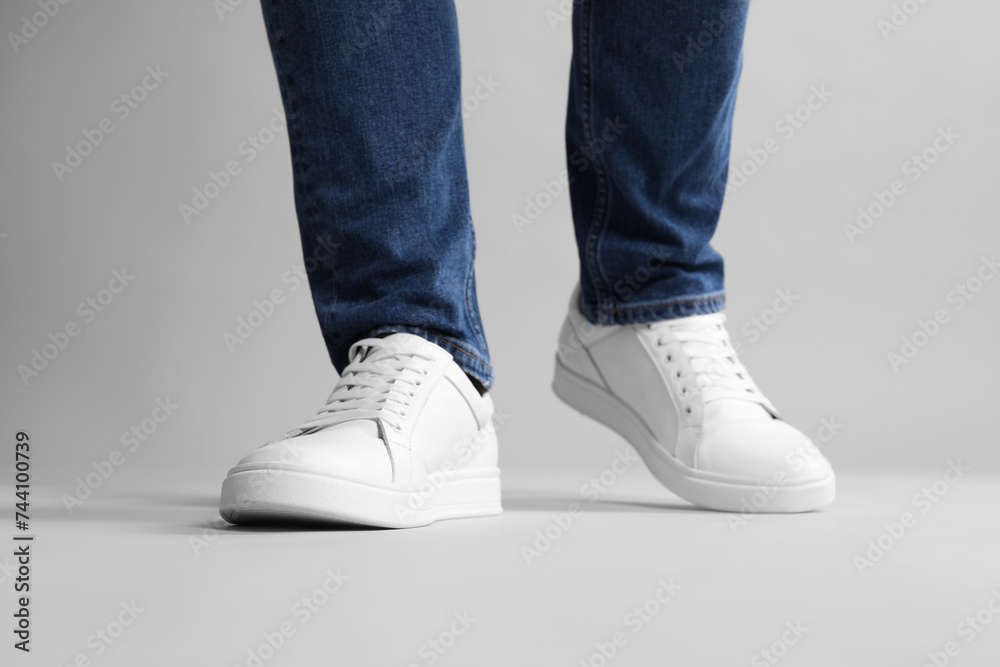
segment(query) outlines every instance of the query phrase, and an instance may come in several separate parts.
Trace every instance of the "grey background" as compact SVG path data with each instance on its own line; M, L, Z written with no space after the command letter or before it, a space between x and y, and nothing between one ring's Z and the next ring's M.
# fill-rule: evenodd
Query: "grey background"
M100 619L112 617L119 601L138 595L159 615L104 664L127 664L169 627L202 647L206 664L237 662L242 647L281 618L282 610L241 628L238 613L253 601L280 606L318 584L331 557L354 563L358 591L335 612L348 633L346 655L363 655L371 631L352 610L369 600L387 625L427 613L400 637L402 649L378 664L402 664L478 590L481 613L499 609L508 626L482 623L477 647L515 644L475 664L511 664L521 643L535 645L540 664L573 663L613 629L622 611L655 585L654 570L684 573L697 601L665 636L677 656L700 655L743 664L800 611L827 625L801 664L835 664L841 659L878 664L904 645L911 665L987 597L984 581L998 581L996 545L977 541L983 518L973 510L996 504L990 476L1000 468L996 442L998 279L990 282L960 311L946 298L1000 248L996 211L1000 58L993 38L1000 8L967 0L928 3L885 40L876 24L894 11L892 2L759 0L751 7L733 139L733 171L770 136L782 146L726 203L716 243L726 260L729 327L758 383L792 422L814 436L826 419L843 426L823 448L841 476L839 510L791 519L760 517L739 548L718 514L688 513L642 469L631 474L626 494L640 504L604 508L544 574L514 575L495 562L504 548L518 561L519 541L567 506L582 482L608 465L623 441L558 403L549 390L555 340L578 268L565 194L519 234L510 218L564 168L563 129L571 40L568 20L549 25L558 1L458 2L466 96L488 75L502 85L465 120L481 307L497 375L494 397L505 419L499 433L508 512L496 521L455 522L407 533L226 533L213 511L224 473L241 455L316 412L335 382L305 285L293 291L281 277L302 260L294 214L287 140L283 132L250 164L237 152L241 141L265 127L280 102L258 4L245 0L220 19L211 2L71 2L15 53L6 37L1 47L0 300L3 316L0 386L4 438L23 428L32 434L39 532L62 536L63 553L50 541L40 640L67 663ZM856 578L849 559L910 504L908 498L959 458L979 478L902 551L902 563L876 583ZM961 138L862 236L850 243L843 228L901 173L902 164L950 126ZM60 499L167 397L180 406L72 516ZM276 287L288 298L247 342L230 353L222 336ZM177 208L233 158L244 171L188 225ZM106 116L116 129L61 183L50 166ZM886 357L941 307L951 318L911 362L894 372ZM26 387L16 370L72 319L81 333ZM170 74L127 119L119 120L110 104L157 65ZM791 139L784 139L774 124L806 101L812 86L825 86L834 95ZM136 279L90 324L75 311L123 267ZM851 594L872 634L847 634L826 603ZM923 626L902 598L930 575L922 602L956 601ZM757 340L745 333L773 302L779 289L798 298ZM39 6L19 0L0 6L4 36ZM185 542L204 531L228 537L201 558ZM734 640L725 643L695 621L726 607L720 622ZM83 569L73 553L109 550L120 556ZM220 617L236 625L228 645L209 630ZM412 587L407 568L422 568L431 589ZM488 540L513 529L514 541L501 549ZM188 595L212 601L187 616ZM529 591L539 596L530 610L515 599ZM0 467L8 485L12 461L5 455ZM621 664L652 664L635 652ZM315 646L334 640L315 627ZM738 552L738 565L714 559ZM788 544L794 534L814 544ZM965 572L944 575L957 561Z
M302 260L295 221L285 132L248 164L238 152L239 143L266 126L280 102L258 4L247 1L220 20L210 3L97 3L66 6L16 55L7 43L3 53L3 238L0 244L4 330L0 379L6 428L30 428L47 446L38 454L49 481L63 487L118 444L119 436L168 396L181 407L131 460L120 484L213 486L241 454L316 411L335 382L305 286L293 291L281 276ZM892 6L868 3L810 5L765 0L751 9L732 150L735 168L770 136L783 147L726 202L716 244L727 261L728 318L756 380L791 421L813 435L825 416L845 425L827 451L839 471L935 467L958 455L986 470L1000 466L994 437L996 333L1000 281L988 283L910 363L893 372L886 356L940 307L953 310L945 295L1000 247L995 208L999 57L986 32L997 9L968 2L928 4L886 42L875 24ZM482 312L497 373L495 400L509 419L501 432L505 477L539 476L603 458L614 437L558 404L549 389L554 343L577 270L567 196L562 195L519 235L510 218L564 168L562 129L571 43L568 20L551 27L545 11L558 11L558 3L459 3L466 96L483 75L502 83L465 121ZM939 127L952 127L962 138L873 226L851 245L842 226L901 174L901 164L931 143ZM103 117L112 117L117 129L60 184L49 165ZM243 172L188 225L177 208L232 158L243 163ZM222 336L276 287L289 297L247 342L230 352ZM71 319L83 331L26 387L16 369ZM112 100L141 81L148 64L170 74L124 122L110 111ZM124 266L136 279L89 325L75 311ZM774 124L802 104L818 84L835 95L787 141ZM756 341L742 333L783 288L799 299ZM33 4L5 3L0 24L15 27Z

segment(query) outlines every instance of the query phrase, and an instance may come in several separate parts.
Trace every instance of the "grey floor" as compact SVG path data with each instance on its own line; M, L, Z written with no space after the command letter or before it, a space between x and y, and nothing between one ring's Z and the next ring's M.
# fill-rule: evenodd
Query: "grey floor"
M934 475L840 475L838 502L820 513L788 516L748 515L743 523L731 515L694 509L658 487L644 470L621 477L596 501L579 496L578 480L508 480L504 515L483 519L451 521L413 530L244 529L226 525L216 516L214 489L97 497L70 516L52 493L34 492L33 653L15 656L17 664L170 665L593 665L925 665L929 654L963 667L996 665L1000 649L1000 622L989 624L1000 609L1000 532L996 515L1000 492L995 478L966 476L927 503L912 498L935 482ZM13 558L7 555L0 576L10 609ZM870 566L858 561L880 537L886 554ZM916 520L892 537L885 525L898 522L906 511Z

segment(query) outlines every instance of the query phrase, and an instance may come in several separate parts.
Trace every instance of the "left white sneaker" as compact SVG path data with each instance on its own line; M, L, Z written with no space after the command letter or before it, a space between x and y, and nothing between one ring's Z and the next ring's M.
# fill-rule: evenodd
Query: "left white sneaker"
M573 408L615 430L635 447L654 475L672 492L698 505L723 511L796 512L815 510L834 501L836 480L831 466L808 437L784 421L754 383L744 366L739 362L724 325L725 317L722 313L686 317L647 324L600 326L589 323L579 310L579 287L575 289L560 336L553 385L556 395Z

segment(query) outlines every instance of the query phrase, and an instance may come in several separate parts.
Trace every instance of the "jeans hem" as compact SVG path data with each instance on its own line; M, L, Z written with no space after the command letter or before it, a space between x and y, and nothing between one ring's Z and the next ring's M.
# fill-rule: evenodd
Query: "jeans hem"
M419 336L441 347L452 354L454 361L463 371L477 379L486 390L492 386L494 379L492 366L475 352L470 350L453 338L442 336L422 328L405 325L384 325L368 331L361 337L374 337L383 333L394 332L407 333Z
M602 325L619 325L654 322L658 321L719 312L723 309L725 302L724 292L714 292L708 294L687 296L665 301L643 303L631 305L620 305L610 308L587 308L580 304L580 311L591 324Z

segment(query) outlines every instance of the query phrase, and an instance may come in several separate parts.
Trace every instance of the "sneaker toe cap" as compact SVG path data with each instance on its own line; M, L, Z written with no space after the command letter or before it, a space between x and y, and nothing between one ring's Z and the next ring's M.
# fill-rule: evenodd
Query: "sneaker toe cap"
M755 480L761 483L792 484L803 484L828 478L832 473L832 468L827 460L809 438L786 422L777 419L769 421L735 421L703 432L701 442L696 453L695 462L698 469L717 474Z
M389 484L392 480L392 464L384 443L371 422L346 422L315 433L271 442L251 452L239 461L236 469L261 469L290 470L346 478L354 478L368 482Z

